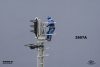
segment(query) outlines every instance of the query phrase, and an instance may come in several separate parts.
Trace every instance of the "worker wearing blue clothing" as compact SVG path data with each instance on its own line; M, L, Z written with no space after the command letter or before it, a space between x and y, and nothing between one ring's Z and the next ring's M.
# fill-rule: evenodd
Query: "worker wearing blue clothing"
M55 29L55 25L54 21L51 17L47 17L48 23L47 27L50 29L47 31L47 39L46 37L47 41L51 41L52 35L54 33Z

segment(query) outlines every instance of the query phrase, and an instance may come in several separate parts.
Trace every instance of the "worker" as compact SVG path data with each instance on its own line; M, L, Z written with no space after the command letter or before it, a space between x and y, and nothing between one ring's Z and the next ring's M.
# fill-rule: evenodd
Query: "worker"
M50 17L49 16L47 17L48 23L47 27L49 28L47 32L47 36L46 40L49 41L51 41L52 37L53 32L54 34L55 29L55 25L54 20Z

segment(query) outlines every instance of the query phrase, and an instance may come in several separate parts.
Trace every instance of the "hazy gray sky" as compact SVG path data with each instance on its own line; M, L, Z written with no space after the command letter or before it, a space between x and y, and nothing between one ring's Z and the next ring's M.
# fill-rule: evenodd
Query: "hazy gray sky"
M50 47L50 49L45 51L47 52L45 53L49 53L49 56L45 58L45 67L100 67L100 29L99 31L100 25L100 0L0 0L0 67L36 67L36 50L31 50L23 45L26 45L24 44L34 43L34 39L35 35L30 32L31 28L30 27L31 23L29 22L30 20L36 18L34 17L38 17L44 21L46 21L46 17L48 16L52 16L55 20L57 22L56 25L56 32L55 30L56 35L53 36L52 42L48 43L47 41L46 46L49 47ZM8 65L2 64L3 59L4 60L12 60L15 62L11 65ZM79 35L86 36L87 36L87 39L79 40L78 38L76 41L75 36L81 36ZM96 63L96 64L92 66L87 64L88 60L90 60L90 59L94 60Z

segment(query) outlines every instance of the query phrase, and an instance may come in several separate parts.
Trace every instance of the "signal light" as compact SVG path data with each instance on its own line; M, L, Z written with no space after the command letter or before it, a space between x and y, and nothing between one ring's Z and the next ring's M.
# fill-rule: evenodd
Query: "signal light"
M29 21L34 23L35 24L29 26L33 28L35 29L30 31L30 32L34 32L37 38L38 28L38 19L36 17L35 20L31 20Z

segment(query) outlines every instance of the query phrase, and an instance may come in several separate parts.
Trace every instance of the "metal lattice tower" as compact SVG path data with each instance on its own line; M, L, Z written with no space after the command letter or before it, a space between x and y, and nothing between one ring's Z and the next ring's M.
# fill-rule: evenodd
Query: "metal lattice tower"
M37 63L37 67L44 67L44 43L46 38L45 37L45 33L46 35L45 31L46 33L44 25L41 21L42 20L38 19L39 24L38 25L38 34L37 45L40 46L40 45L43 46L38 48Z

